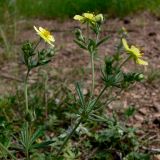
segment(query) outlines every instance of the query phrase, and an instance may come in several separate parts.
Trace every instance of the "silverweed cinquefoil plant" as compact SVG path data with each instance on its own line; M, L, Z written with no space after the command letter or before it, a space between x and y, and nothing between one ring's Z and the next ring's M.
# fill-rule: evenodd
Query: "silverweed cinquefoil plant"
M102 67L102 73L101 77L103 81L104 86L96 97L94 92L95 86L95 79L94 58L98 55L99 47L107 41L108 41L111 36L108 35L101 39L100 32L101 34L101 26L104 20L103 16L102 14L96 15L89 13L85 13L81 15L83 16L78 15L74 16L74 19L79 21L83 24L86 24L86 28L87 32L83 33L81 29L75 29L75 43L81 48L85 50L89 53L91 61L92 83L89 97L83 95L81 87L79 83L76 84L76 89L78 96L76 103L79 109L78 108L76 123L75 125L64 141L57 154L58 157L61 153L64 147L73 134L75 133L77 129L82 123L86 123L88 121L94 121L101 122L108 121L103 115L101 111L112 102L127 88L134 83L142 81L144 77L142 73L132 72L133 71L124 72L123 67L132 57L136 63L141 65L145 65L149 64L141 59L142 55L139 49L134 46L129 47L125 39L127 36L127 32L125 28L122 28L119 33L119 39L120 37L119 43L116 48L112 56L106 56L104 60L104 67ZM122 53L123 49L130 55L126 59L126 55ZM107 91L109 91L105 99L102 98ZM99 17L97 22L96 18L97 15ZM93 32L92 37L89 33ZM95 38L93 38L93 34L95 34Z
M26 159L29 160L30 158L30 153L32 149L34 149L34 144L38 138L42 135L42 131L43 130L39 129L33 133L30 131L32 130L31 127L32 121L34 121L36 120L36 116L34 110L29 106L28 93L28 80L30 71L36 67L38 67L42 65L44 65L50 62L52 57L55 55L55 48L53 42L55 42L55 40L54 38L49 31L41 27L39 27L39 31L34 25L34 28L39 36L40 36L40 38L36 44L33 43L29 41L25 43L24 44L22 47L22 53L24 64L26 65L27 71L26 77L24 82L25 88L24 87L25 99L26 106L25 115L25 119L26 121L23 128L21 132L20 138L21 140L19 145L21 145L26 156ZM39 50L38 48L39 44L43 41L40 40L44 40L44 42L47 42L50 46L51 47L46 49L46 48ZM51 143L53 142L49 141L47 142L42 142L39 144L35 146L35 147L42 148L47 146Z

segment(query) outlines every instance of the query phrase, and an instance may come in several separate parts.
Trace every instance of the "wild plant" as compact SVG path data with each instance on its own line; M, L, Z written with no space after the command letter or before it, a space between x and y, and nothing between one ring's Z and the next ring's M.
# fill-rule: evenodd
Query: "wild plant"
M104 21L104 18L102 14L97 15L90 13L85 13L82 15L77 15L73 18L78 21L82 24L86 25L86 34L79 28L75 30L75 43L81 48L88 52L91 60L91 66L92 80L90 96L88 97L83 94L81 86L78 82L76 85L76 89L78 97L76 100L76 103L79 108L77 114L76 124L75 125L64 141L57 154L59 156L67 142L76 131L80 124L85 123L89 120L92 121L104 121L103 113L99 115L99 111L106 107L117 98L120 94L122 92L136 82L140 82L144 77L142 73L140 73L129 71L125 72L123 68L128 62L133 61L139 65L148 65L148 63L142 59L142 53L138 48L133 45L129 46L127 40L127 31L123 28L120 33L120 38L119 43L114 54L106 56L104 60L104 66L101 70L101 78L103 82L103 87L100 92L96 97L95 92L95 63L94 63L96 55L98 55L98 50L101 45L106 45L105 42L109 40L110 36L108 36L101 38L101 33L102 25ZM104 99L103 97L105 92L108 92L108 97Z

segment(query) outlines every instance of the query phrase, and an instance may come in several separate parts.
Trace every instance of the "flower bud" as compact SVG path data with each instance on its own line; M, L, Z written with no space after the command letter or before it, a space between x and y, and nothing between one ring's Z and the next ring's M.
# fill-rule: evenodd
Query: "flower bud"
M102 14L99 14L95 16L95 21L98 23L102 23L104 20L104 18Z

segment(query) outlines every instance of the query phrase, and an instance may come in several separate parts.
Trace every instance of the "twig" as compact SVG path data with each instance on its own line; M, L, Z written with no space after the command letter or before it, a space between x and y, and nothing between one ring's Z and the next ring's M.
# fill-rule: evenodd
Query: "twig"
M152 148L142 147L142 149L150 153L155 154L159 154L160 153L160 149L158 148Z
M0 77L2 77L6 79L14 80L22 83L23 81L20 79L13 76L7 75L9 74L1 73L0 72Z

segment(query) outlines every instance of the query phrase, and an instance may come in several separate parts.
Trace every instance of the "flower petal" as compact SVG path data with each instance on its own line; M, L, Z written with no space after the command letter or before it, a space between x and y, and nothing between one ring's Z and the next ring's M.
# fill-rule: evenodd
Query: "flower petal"
M83 13L83 16L88 19L90 20L94 20L94 16L95 18L94 14L90 13Z
M35 31L38 33L41 32L37 29L38 28L34 26Z
M136 47L132 45L131 48L132 53L138 58L142 57L142 54L141 54L139 49Z
M138 64L143 65L148 65L148 62L143 60L139 58L136 60L137 65Z
M79 15L76 15L72 18L75 20L82 21L80 22L84 21L84 17Z
M130 49L126 40L127 39L122 38L122 43L123 45L126 50L126 51L130 51Z

